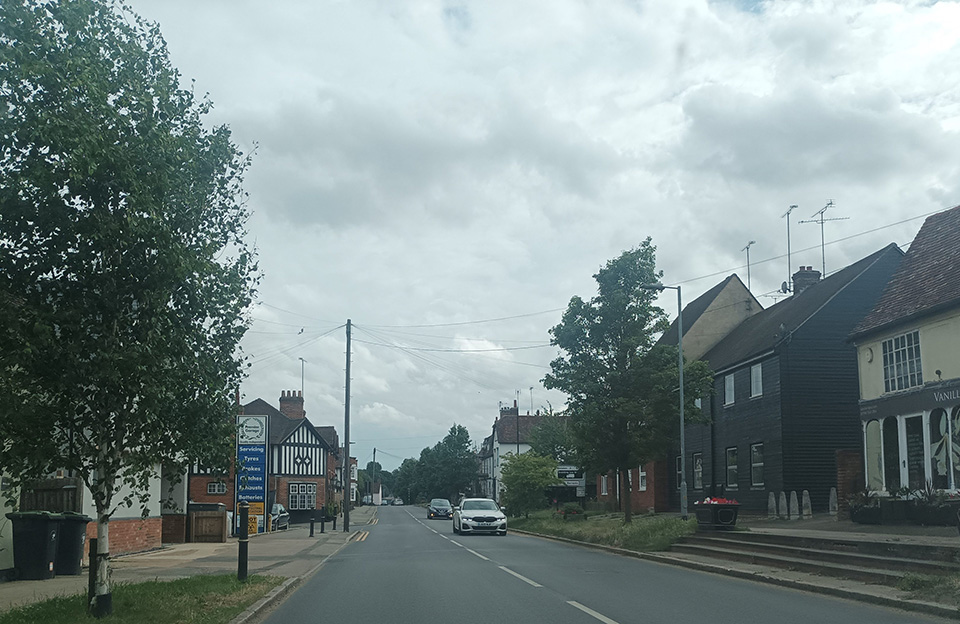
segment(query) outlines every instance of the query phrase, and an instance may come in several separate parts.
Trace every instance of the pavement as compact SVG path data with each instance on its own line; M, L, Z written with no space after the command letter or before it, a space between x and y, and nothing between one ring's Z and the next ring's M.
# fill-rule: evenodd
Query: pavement
M320 532L320 523L315 523L313 538L309 534L309 525L293 524L287 530L252 536L248 543L248 575L260 574L283 577L285 581L264 598L234 620L232 624L240 624L255 621L258 614L280 601L303 580L310 577L331 556L335 554L376 519L376 507L364 506L350 511L350 532L343 532L342 517L338 519L336 531L326 522L324 534ZM134 583L157 580L171 580L205 574L236 574L238 567L238 540L230 537L225 543L201 543L167 544L161 549L111 558L112 579L114 583ZM84 568L82 574L75 576L60 576L45 580L22 580L0 583L0 612L59 596L86 594L88 586L88 568Z
M264 598L235 619L232 624L250 624L320 568L326 560L376 522L377 507L365 506L351 511L350 532L343 532L341 518L335 532L328 522L325 533L316 523L314 537L309 537L309 525L292 525L288 530L251 537L249 544L248 573L281 576L286 580ZM671 552L643 553L576 542L580 545L647 560L835 596L956 619L960 612L954 605L920 601L895 588L759 565L714 560ZM204 574L235 574L237 570L238 541L233 537L224 543L198 543L165 545L162 549L112 558L113 582L140 582L154 580L170 580ZM802 520L771 520L741 516L737 525L750 531L837 538L957 547L960 542L956 527L887 526L861 525L824 515ZM83 574L38 581L13 581L0 584L0 612L58 596L86 594L89 574L85 568Z

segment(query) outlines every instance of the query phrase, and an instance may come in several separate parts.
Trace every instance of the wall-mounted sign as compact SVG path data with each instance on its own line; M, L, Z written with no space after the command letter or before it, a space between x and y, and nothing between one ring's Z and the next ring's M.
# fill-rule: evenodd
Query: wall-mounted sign
M263 519L267 497L267 470L268 424L269 420L267 416L258 416L240 415L237 420L238 426L236 502L246 501L250 504L249 515L251 529L256 522L257 532L262 532L265 525Z

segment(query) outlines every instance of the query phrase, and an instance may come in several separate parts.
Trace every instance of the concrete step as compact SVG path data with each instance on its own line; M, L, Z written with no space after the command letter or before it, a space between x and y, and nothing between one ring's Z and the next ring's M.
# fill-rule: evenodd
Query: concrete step
M948 562L960 564L960 539L949 543L939 540L934 544L923 543L916 540L883 538L872 540L870 535L844 536L832 533L827 536L793 535L788 534L745 531L735 531L722 533L697 533L698 537L714 536L754 543L776 544L804 548L889 557Z
M905 573L940 575L960 572L960 563L938 558L927 558L931 554L941 554L929 549L908 548L909 556L901 556L901 548L890 549L893 554L871 554L884 549L874 548L846 548L835 540L787 539L768 540L763 536L741 536L730 534L698 534L684 540L684 545L695 545L721 552L725 550L753 552L769 557L781 557L791 560L798 559L863 568L882 569Z
M774 553L770 554L742 549L738 549L680 542L671 546L671 552L705 557L720 561L730 561L761 566L768 566L843 579L850 579L867 583L894 586L908 573L902 571L856 565L813 560Z

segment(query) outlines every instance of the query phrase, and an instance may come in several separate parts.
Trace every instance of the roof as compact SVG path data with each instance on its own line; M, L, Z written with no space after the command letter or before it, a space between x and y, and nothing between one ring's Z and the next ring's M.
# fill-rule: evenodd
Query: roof
M720 371L773 350L781 340L787 337L820 311L830 300L887 254L903 254L896 245L892 243L882 249L839 271L784 300L748 318L705 354L703 358L714 371Z
M931 216L925 220L897 270L871 311L854 329L853 336L862 335L876 331L893 324L908 322L914 319L946 309L960 306L960 210L960 205Z
M329 448L335 452L338 452L339 446L339 438L335 426L314 426L314 428L327 444Z
M507 444L528 444L530 440L532 431L540 424L542 416L538 414L532 415L528 414L524 415L518 415L510 410L502 411L494 426L495 431L498 442L502 445ZM517 431L518 421L520 433L519 440L517 438Z
M259 398L243 406L243 413L251 415L265 415L269 417L269 441L270 445L280 444L295 430L305 423L309 428L314 429L306 418L291 419L267 402ZM314 430L315 434L322 438L319 433Z
M682 308L685 329L684 334L695 324L716 298L733 279L740 280L736 274L732 274ZM677 319L673 320L670 327L658 340L657 344L677 345L678 341Z

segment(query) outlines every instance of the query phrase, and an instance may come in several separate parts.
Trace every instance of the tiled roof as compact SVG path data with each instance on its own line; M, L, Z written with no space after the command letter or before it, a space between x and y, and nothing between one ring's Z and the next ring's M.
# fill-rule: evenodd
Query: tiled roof
M279 444L291 434L306 419L291 419L265 401L259 398L243 406L243 413L251 415L267 415L269 418L269 441L270 445Z
M689 329L693 326L714 300L733 279L740 280L736 274L732 274L691 302L683 307L684 331L684 337ZM660 338L656 344L676 345L678 341L677 321L675 318L670 327Z
M769 351L781 340L800 327L815 314L838 293L886 254L902 254L898 247L892 244L810 286L798 293L748 318L710 350L703 357L714 371L720 371Z
M495 425L496 434L498 442L502 445L509 444L529 444L531 432L540 424L542 416L535 414L519 415L509 412L502 412ZM517 426L519 420L520 438L518 443L517 437Z
M927 218L909 248L901 264L872 310L853 331L854 336L866 334L892 324L905 322L947 308L960 306L960 205Z

